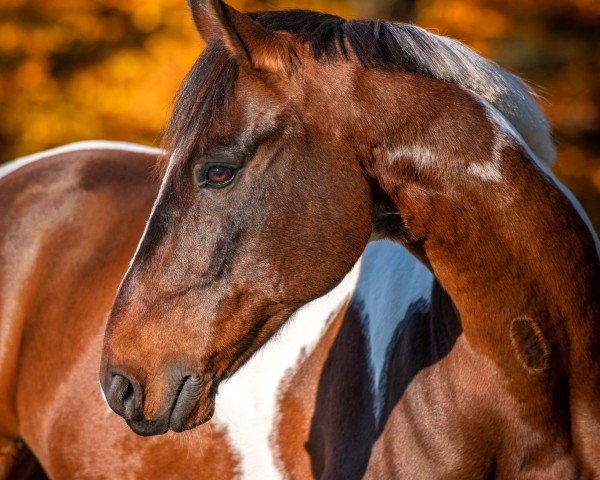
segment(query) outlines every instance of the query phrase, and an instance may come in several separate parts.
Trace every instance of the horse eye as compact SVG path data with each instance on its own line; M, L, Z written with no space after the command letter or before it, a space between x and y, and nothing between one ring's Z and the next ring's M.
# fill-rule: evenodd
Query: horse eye
M207 185L216 187L225 186L228 182L232 180L235 174L235 170L229 167L223 166L211 166L206 170L205 177L205 181Z

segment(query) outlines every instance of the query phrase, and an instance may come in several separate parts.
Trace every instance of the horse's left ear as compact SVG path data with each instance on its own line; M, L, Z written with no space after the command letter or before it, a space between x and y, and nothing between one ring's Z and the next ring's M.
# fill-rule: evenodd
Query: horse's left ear
M269 30L258 23L249 16L238 11L220 0L188 0L195 24L200 34L207 44L215 40L221 40L232 55L241 66L277 74L289 74L293 68L297 58L289 35Z

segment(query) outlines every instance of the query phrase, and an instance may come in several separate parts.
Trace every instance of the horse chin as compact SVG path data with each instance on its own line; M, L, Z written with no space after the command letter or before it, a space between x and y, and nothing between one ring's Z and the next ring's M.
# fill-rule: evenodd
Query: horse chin
M157 420L128 420L126 421L131 430L138 435L143 436L152 436L165 434L169 428L169 423L167 418L162 418Z

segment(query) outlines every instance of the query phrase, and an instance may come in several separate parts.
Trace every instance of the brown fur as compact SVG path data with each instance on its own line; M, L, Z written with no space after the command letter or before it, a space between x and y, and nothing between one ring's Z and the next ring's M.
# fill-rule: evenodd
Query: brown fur
M493 183L469 174L469 166L492 163L497 133L480 102L458 86L415 72L366 64L350 48L346 57L317 58L300 35L271 35L247 16L214 11L208 54L216 59L215 70L203 77L194 106L202 115L178 115L173 144L175 153L144 239L111 310L103 350L101 379L110 401L135 431L147 435L194 427L210 419L219 382L231 375L283 325L293 310L334 287L361 254L373 228L405 245L431 268L440 284L429 315L416 308L391 352L384 424L375 429L368 420L369 396L364 360L364 338L357 327L361 306L353 303L298 372L297 380L314 398L314 408L304 400L291 403L292 380L283 396L284 412L299 429L294 436L282 426L282 463L292 472L324 478L391 478L597 478L600 473L600 268L593 238L574 208L517 144L505 144L499 152L501 178ZM49 252L36 259L36 244L19 242L33 226L13 213L2 216L9 262L2 265L4 299L16 299L3 314L1 337L16 348L3 349L2 368L15 373L2 380L0 422L6 444L21 435L50 468L69 469L43 449L65 438L51 426L59 425L61 408L46 416L36 407L55 403L78 389L66 383L63 392L56 385L82 378L81 374L66 375L64 367L76 365L100 323L81 323L66 337L59 321L107 311L112 295L97 293L90 272L112 278L114 289L136 242L133 233L119 240L110 217L110 196L99 187L98 223L69 236L69 223L52 231L48 212L32 214L44 235L40 241L45 253L66 245L70 257L62 262ZM193 175L215 160L243 170L229 188L216 190L198 188ZM12 212L39 202L43 181L28 189L15 176L2 202ZM394 146L436 146L440 159L420 167L408 154L389 160ZM145 213L129 217L128 227L147 213L151 195L141 205L133 187L124 197ZM77 204L54 201L51 211L67 222ZM292 72L276 55L290 47L299 62ZM138 450L126 443L109 450L139 461ZM111 239L106 250L85 244L89 234ZM231 474L235 461L226 448L223 454L223 478ZM58 296L52 293L53 275L67 276ZM382 223L372 221L382 209L398 220ZM76 193L97 186L97 180L77 183ZM308 454L296 465L290 460L304 448ZM216 81L224 70L231 81L219 87ZM199 135L192 135L197 120L205 122ZM48 360L44 353L53 348L59 354ZM85 282L72 269L83 266ZM128 388L114 390L116 377ZM220 109L203 108L222 99ZM515 323L515 319L532 319L533 323Z

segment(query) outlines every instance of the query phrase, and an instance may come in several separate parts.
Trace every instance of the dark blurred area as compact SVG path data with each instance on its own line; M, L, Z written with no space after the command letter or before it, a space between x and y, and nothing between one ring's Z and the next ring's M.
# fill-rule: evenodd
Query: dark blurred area
M180 82L202 47L193 28L184 0L28 0L0 0L0 162L68 142L87 139L123 140L157 145L168 117L172 99ZM600 0L296 0L231 0L232 6L245 11L282 8L301 8L325 11L352 18L380 17L416 23L435 32L456 38L532 83L542 97L541 104L553 123L560 157L554 170L581 200L596 226L600 228Z

